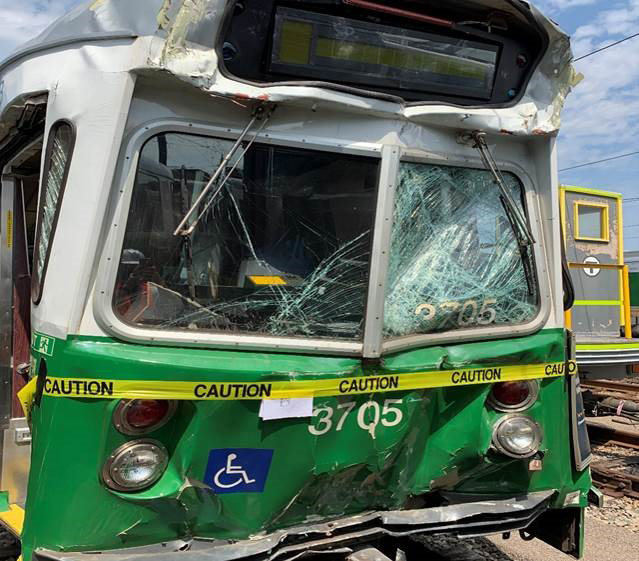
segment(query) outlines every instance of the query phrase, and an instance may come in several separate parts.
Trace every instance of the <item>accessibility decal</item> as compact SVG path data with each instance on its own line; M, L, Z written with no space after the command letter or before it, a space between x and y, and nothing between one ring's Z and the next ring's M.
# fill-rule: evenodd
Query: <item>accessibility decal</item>
M567 363L562 362L429 371L396 373L351 377L263 382L126 380L47 377L44 386L44 395L55 397L164 399L189 400L253 400L332 396L389 392L432 388L462 386L486 383L526 380L572 375L578 370L574 360Z
M214 449L210 451L204 478L204 482L211 486L216 493L262 492L265 486L274 450L270 449L258 449L241 448L237 449Z

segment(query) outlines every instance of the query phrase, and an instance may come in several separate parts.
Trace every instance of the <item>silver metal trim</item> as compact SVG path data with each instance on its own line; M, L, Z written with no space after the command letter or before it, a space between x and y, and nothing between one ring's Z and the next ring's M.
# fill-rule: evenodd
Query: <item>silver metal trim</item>
M225 128L189 121L174 119L163 119L145 123L131 136L126 144L122 169L114 178L114 184L120 184L114 215L98 267L93 303L93 311L98 325L108 333L126 341L148 344L173 344L212 348L305 352L351 356L362 356L363 343L359 341L341 341L337 339L312 339L281 337L267 335L207 332L187 332L135 327L125 323L113 312L112 303L119 258L126 229L120 226L126 223L135 180L138 160L143 144L152 137L162 132L192 133L233 140L240 133L240 129ZM271 132L268 128L259 138L260 143L311 149L381 158L381 146L370 143L351 145L330 142L323 139L292 137L285 134Z
M528 381L512 382L501 382L504 383L525 383L529 388L529 395L524 401L517 405L511 406L500 402L494 395L493 390L497 384L493 385L488 395L486 402L491 408L499 412L512 413L524 411L532 406L537 400L539 393L539 383L535 380L526 380Z
M164 473L168 464L168 453L165 447L159 441L148 439L140 439L127 442L116 449L107 459L101 471L102 480L106 486L116 491L123 492L136 492L148 488L158 481ZM161 461L158 465L162 467L153 474L154 475L136 486L126 486L115 480L116 476L112 472L113 466L120 457L125 453L129 452L135 447L141 447L144 449L157 448L160 452Z
M368 292L364 328L363 357L380 357L381 351L386 287L394 207L394 201L401 151L399 147L387 145L382 148L382 163L380 171L377 204L375 217Z
M118 404L114 410L112 417L114 427L121 433L127 435L141 435L150 433L155 431L166 425L173 416L177 408L177 402L173 400L160 400L168 402L168 409L166 415L158 422L148 427L142 428L138 428L131 426L128 422L126 417L127 411L136 401L144 401L139 399L122 399Z
M496 498L492 496L478 496L470 503L453 496L452 505L406 510L368 512L323 522L300 525L237 541L195 539L186 541L176 540L137 547L95 552L63 552L36 548L34 558L38 560L73 561L133 561L137 559L152 559L156 561L238 561L246 559L258 559L262 561L293 560L305 552L334 550L341 544L348 545L369 541L385 536L399 537L415 534L451 532L473 536L490 534L503 529L525 528L545 510L556 491L551 489L505 498Z
M1 451L2 455L2 465L0 471L0 488L8 492L12 503L23 504L26 498L31 452L31 433L25 417L11 418L8 428L2 431Z
M533 419L527 415L513 414L503 415L494 425L491 442L494 447L501 453L510 457L519 459L528 458L536 454L543 439L543 432L539 424ZM534 443L526 453L519 454L509 449L501 442L499 432L504 423L515 418L524 419L532 424L535 431L535 438Z
M174 236L183 235L190 235L194 230L212 203L216 196L224 186L238 165L239 159L243 158L267 123L272 113L274 105L267 109L263 106L258 106L253 112L250 120L238 137L232 147L222 160L197 198L178 225L173 234ZM252 128L256 121L261 121L260 125L254 132L250 140L242 150L237 162L233 166L227 173L223 179L216 185L217 180L225 170L228 163L242 145L242 143ZM185 227L189 219L198 208L207 196L215 184L216 189L215 193L210 196L209 201L199 213L191 225L187 228Z
M382 354L392 353L411 348L433 346L451 342L467 342L491 340L531 334L541 329L549 317L552 309L552 295L550 289L550 278L547 265L547 256L544 248L546 241L541 223L541 213L533 181L522 167L511 161L496 160L501 170L512 172L523 184L531 229L536 240L533 249L535 270L539 292L539 307L537 315L530 321L519 325L491 326L460 329L439 333L417 334L389 339L382 343ZM405 150L401 161L470 168L485 170L480 158L473 156L464 158L442 159L441 155L413 150Z
M632 364L639 363L639 349L613 350L607 350L598 351L581 351L577 350L576 355L576 360L578 364L587 365L628 364Z

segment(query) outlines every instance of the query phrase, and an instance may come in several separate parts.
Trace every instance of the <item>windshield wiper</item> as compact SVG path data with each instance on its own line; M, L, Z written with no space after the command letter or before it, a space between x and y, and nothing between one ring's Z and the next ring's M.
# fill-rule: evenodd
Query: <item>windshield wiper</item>
M249 149L270 118L275 108L275 104L261 104L252 112L251 119L239 136L234 145L224 157L200 194L182 219L173 233L174 236L188 236L194 231L200 221L235 170L240 161ZM252 138L243 149L241 154L228 172L218 184L216 189L210 197L205 206L190 225L186 227L187 222L196 211L211 190L216 184L216 182L225 169L227 165L241 146L244 140L254 126L256 122L260 123Z
M484 165L491 173L495 182L498 186L500 190L500 200L507 216L512 225L514 233L520 246L524 245L527 247L534 245L535 241L526 218L520 210L506 187L504 179L492 156L485 141L486 133L479 131L474 131L471 135L474 145L473 147L477 149Z
M470 139L480 154L482 162L488 171L492 174L494 181L498 186L500 191L499 199L510 224L520 251L529 294L533 295L536 282L532 262L532 250L535 240L525 216L518 206L509 192L502 175L486 143L486 133L479 131L475 131L470 134Z

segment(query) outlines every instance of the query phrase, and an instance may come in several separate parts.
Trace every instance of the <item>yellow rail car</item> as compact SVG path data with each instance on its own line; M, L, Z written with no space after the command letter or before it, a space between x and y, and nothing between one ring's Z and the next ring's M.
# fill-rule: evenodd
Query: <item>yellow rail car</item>
M639 362L639 338L633 337L630 294L630 278L628 265L624 263L622 197L619 193L573 186L562 186L560 190L561 214L567 264L574 287L575 297L573 307L566 312L566 326L576 333L576 354L581 374L587 378L606 378L625 377Z

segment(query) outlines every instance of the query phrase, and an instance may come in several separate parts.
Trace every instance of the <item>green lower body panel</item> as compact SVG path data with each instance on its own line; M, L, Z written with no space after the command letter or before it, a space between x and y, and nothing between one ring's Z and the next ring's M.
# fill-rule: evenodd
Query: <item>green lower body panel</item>
M332 521L359 527L364 512L373 516L361 528L379 532L411 524L404 511L420 513L411 529L426 532L429 524L438 524L437 513L461 503L468 506L469 518L456 506L459 529L473 521L472 505L492 500L497 506L504 529L516 513L526 512L512 528L525 527L545 509L584 508L590 484L589 473L574 470L571 449L569 384L565 376L539 380L539 399L525 412L542 427L541 469L531 470L529 460L506 457L491 446L493 424L504 415L486 405L490 384L314 398L312 416L269 420L260 417L260 400L181 401L171 421L147 437L159 442L168 450L169 464L159 481L145 490L129 494L110 490L100 478L106 458L119 446L138 437L122 435L112 424L116 400L38 396L32 411L33 447L23 539L24 561L29 561L36 548L41 559L73 558L69 552L106 551L191 540L244 540L257 534L276 536L293 528ZM201 380L275 381L368 375L367 367L355 359L149 347L106 340L78 338L55 342L54 353L36 355L38 372L46 371L49 376L102 379ZM558 362L566 360L563 330L547 330L532 336L496 342L474 343L415 350L384 359L375 372L392 373ZM524 510L516 501L528 501Z

